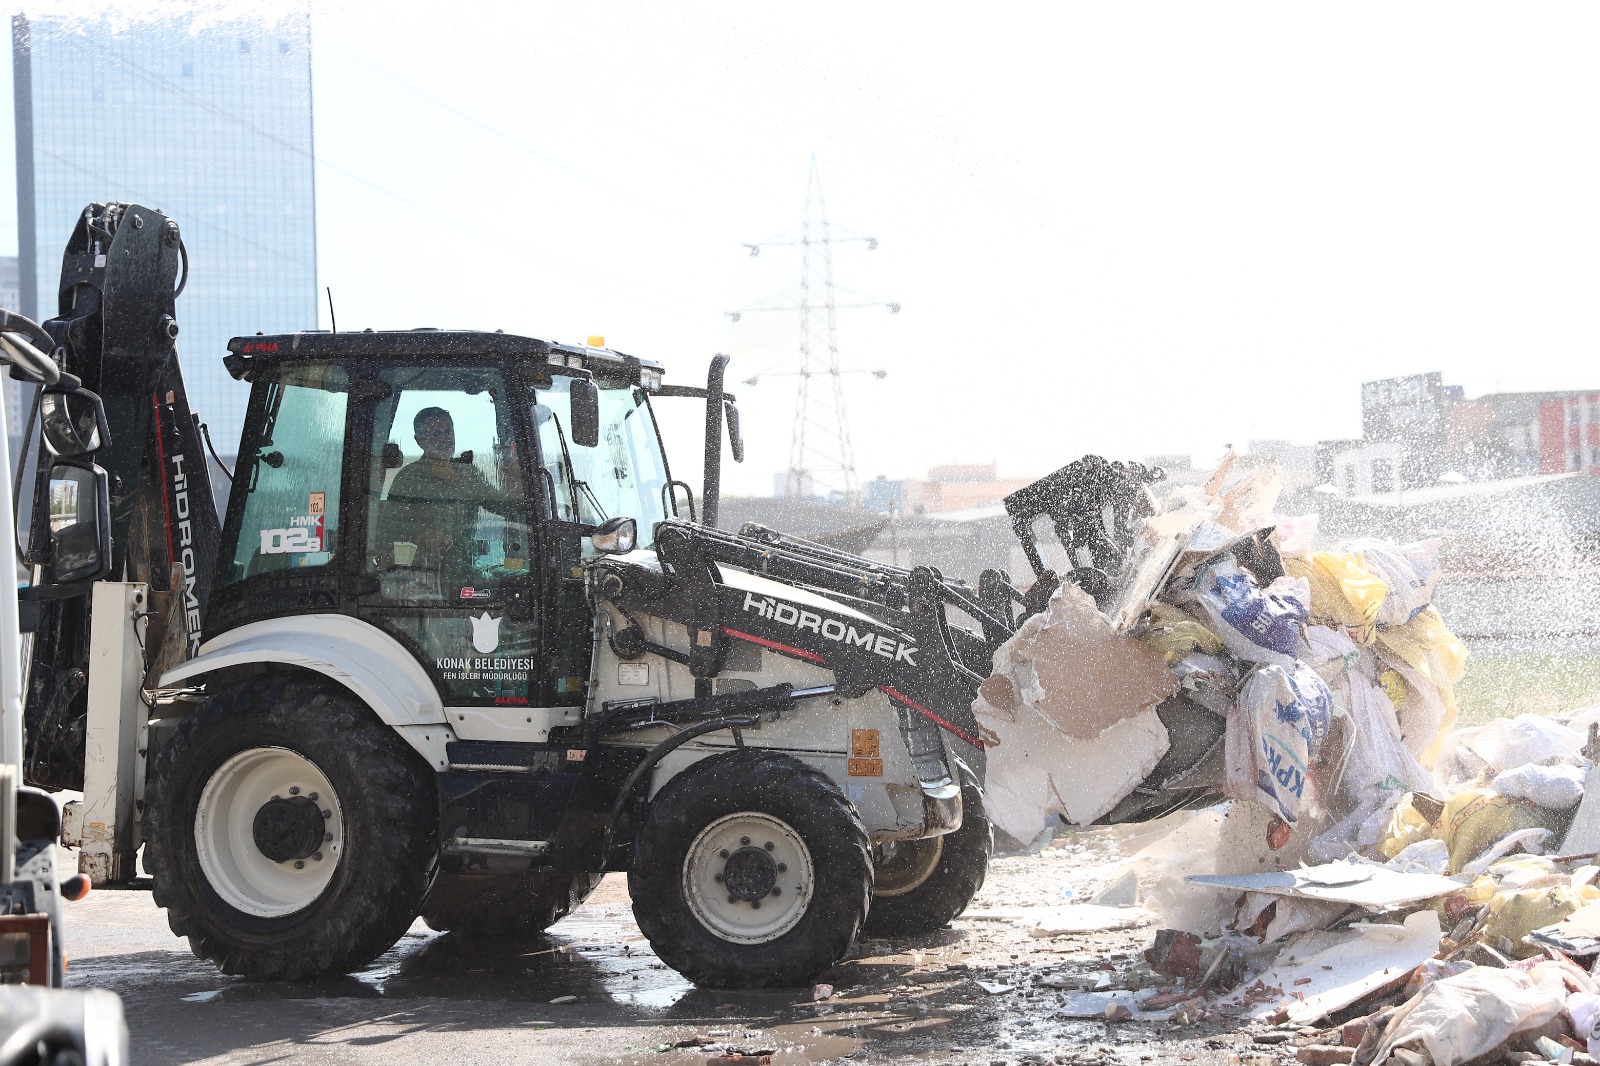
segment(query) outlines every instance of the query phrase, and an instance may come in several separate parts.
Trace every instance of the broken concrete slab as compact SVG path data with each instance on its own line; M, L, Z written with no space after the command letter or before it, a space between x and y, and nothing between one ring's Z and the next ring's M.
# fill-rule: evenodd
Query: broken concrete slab
M1249 1006L1257 1019L1285 1010L1289 1022L1303 1025L1313 1023L1380 990L1401 983L1416 967L1438 953L1442 935L1438 915L1429 909L1408 915L1402 925L1360 923L1339 931L1317 931L1302 935L1282 951L1276 964L1251 983L1250 988L1279 989L1277 997L1248 996L1244 990L1236 991L1226 1002Z
M1370 864L1340 861L1291 871L1238 875L1191 875L1185 879L1190 883L1225 890L1263 893L1329 902L1351 904L1379 910L1394 908L1459 892L1464 887L1462 882L1438 875L1401 872Z

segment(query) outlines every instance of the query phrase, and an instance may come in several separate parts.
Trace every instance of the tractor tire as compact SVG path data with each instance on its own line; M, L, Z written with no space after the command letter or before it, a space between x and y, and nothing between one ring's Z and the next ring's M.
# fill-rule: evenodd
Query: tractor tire
M419 913L437 858L436 792L431 772L414 751L347 690L327 682L291 674L250 679L218 693L178 726L149 771L143 829L154 902L167 910L172 933L188 938L192 951L227 973L258 980L298 980L352 971L375 959L398 940Z
M691 766L659 790L635 839L629 882L636 921L660 959L697 985L725 990L803 985L839 961L848 951L866 915L873 883L866 830L844 791L825 774L788 755L748 749L716 755Z
M896 937L926 934L945 927L965 910L984 882L993 847L993 833L978 786L970 780L963 784L963 819L961 828L946 835L897 844L891 860L876 867L874 897L864 930L874 937Z
M541 932L576 909L598 884L603 874L586 872L575 874L538 870L519 874L440 873L423 907L421 916L431 929L465 938L527 935Z

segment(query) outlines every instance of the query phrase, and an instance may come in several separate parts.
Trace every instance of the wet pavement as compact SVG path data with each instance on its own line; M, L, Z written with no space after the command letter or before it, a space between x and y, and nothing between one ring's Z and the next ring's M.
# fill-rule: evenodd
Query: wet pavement
M902 941L866 941L822 979L835 993L818 1002L813 989L739 993L698 990L656 959L633 921L623 876L611 875L580 910L544 935L517 941L464 941L416 926L390 951L356 975L307 985L265 984L221 976L172 936L145 888L96 891L68 911L69 984L112 988L124 998L136 1064L293 1062L395 1066L519 1062L700 1064L724 1052L773 1053L772 1062L1084 1063L1273 1062L1278 1048L1251 1047L1249 1036L1203 1025L1179 1030L1146 1023L1109 1024L1061 1017L1066 1000L1148 944L1150 928L1040 938L1014 919L981 915L1022 903L1059 903L1066 861L1039 857L999 860L971 916L936 934Z

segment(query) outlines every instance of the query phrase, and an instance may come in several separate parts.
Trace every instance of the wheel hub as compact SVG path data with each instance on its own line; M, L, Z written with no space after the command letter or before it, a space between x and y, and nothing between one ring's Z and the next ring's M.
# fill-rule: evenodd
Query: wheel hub
M313 905L332 881L345 847L344 809L328 775L307 756L283 747L264 746L244 749L223 762L207 778L194 807L193 832L198 863L204 879L224 904L248 915L266 918L286 917Z
M778 875L777 864L764 849L752 846L745 846L732 853L723 867L723 881L729 895L740 901L756 902L769 895L777 882Z
M277 863L308 858L318 851L324 836L324 821L317 803L304 796L283 797L275 796L257 810L253 821L252 834L257 849L268 858Z
M796 927L812 904L814 869L809 845L791 825L766 811L752 810L725 815L701 829L690 842L683 861L682 880L684 895L693 915L708 932L735 944L768 944Z

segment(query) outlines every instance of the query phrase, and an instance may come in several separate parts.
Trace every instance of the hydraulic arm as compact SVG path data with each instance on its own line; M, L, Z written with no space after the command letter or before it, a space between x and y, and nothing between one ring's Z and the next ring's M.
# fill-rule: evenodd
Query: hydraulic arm
M129 203L90 204L78 222L64 254L57 316L42 324L56 344L56 362L103 399L110 440L97 457L110 476L113 578L147 583L151 592L144 652L147 677L191 655L198 646L220 529L200 428L188 405L176 348L175 298L186 280L187 258L177 223L158 211ZM88 587L56 589L43 604L30 658L26 705L28 781L50 787L82 787L89 652L90 600ZM35 493L29 563L44 563L49 515L43 463Z

